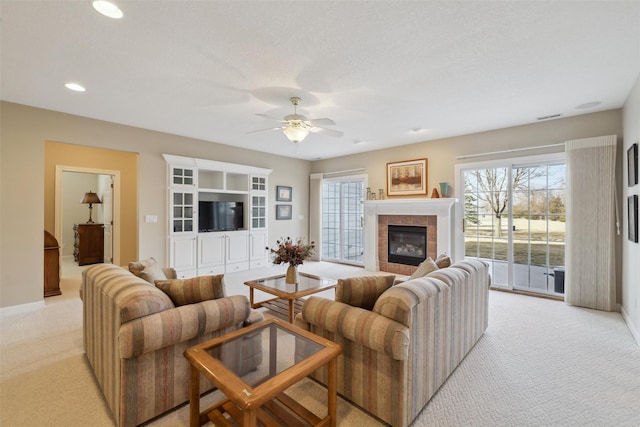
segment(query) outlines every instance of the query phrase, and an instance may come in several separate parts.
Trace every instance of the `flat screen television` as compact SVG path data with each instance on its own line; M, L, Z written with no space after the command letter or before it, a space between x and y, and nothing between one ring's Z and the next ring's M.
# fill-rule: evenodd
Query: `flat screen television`
M242 229L244 228L243 209L243 202L221 201L199 201L198 228L199 232L225 231Z

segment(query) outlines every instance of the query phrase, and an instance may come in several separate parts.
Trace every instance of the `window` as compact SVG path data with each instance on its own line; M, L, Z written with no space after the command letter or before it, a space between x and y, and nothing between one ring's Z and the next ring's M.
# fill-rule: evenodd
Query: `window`
M496 286L542 293L555 294L564 292L564 283L558 281L564 278L564 262L566 221L565 212L565 162L561 159L532 159L522 158L477 165L460 165L461 180L464 184L464 255L483 259L491 264L492 284Z
M363 240L363 220L364 178L360 177L343 177L334 179L323 180L322 187L322 260L335 261L358 265L362 265L364 261Z

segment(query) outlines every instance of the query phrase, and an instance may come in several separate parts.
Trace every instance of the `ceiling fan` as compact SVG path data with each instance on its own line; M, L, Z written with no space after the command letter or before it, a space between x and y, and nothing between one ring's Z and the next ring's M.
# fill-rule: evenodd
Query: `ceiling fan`
M257 114L273 120L277 120L282 124L281 126L265 129L249 132L252 133L270 130L281 130L290 141L297 143L305 139L309 132L318 133L320 132L333 137L341 137L343 132L323 127L327 125L335 125L334 121L328 118L314 119L308 119L304 116L297 113L297 107L302 99L298 97L291 97L290 100L294 107L294 114L285 116L283 120L276 119L265 114Z

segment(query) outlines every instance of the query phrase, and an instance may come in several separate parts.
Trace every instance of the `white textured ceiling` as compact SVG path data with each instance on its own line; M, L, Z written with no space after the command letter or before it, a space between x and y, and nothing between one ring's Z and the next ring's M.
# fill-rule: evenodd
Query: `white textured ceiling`
M7 101L302 159L325 158L536 122L538 117L560 114L564 117L622 107L640 71L640 0L629 1L115 1L124 12L124 18L116 21L97 14L88 1L1 1L1 99ZM313 133L296 146L279 131L249 132L278 125L256 113L282 117L293 112L289 97L302 97L300 112L310 118L332 118L337 125L330 127L345 133L340 139ZM63 86L71 80L85 85L86 93L73 93ZM575 108L588 102L601 102L594 108Z

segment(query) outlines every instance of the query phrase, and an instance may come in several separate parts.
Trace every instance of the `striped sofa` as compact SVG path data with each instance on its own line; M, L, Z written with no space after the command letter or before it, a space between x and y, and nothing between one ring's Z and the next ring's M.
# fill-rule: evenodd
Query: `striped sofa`
M434 271L426 276L394 285L382 286L383 292L373 300L361 295L363 289L375 289L383 279L379 277L357 278L341 281L336 290L336 301L314 296L307 298L295 321L298 326L340 344L344 351L338 360L338 393L347 399L390 425L404 427L411 423L483 334L488 324L488 298L490 279L487 263L474 259L465 259L449 267ZM326 368L314 372L313 377L326 385ZM372 309L362 308L352 302L365 301ZM348 293L349 304L342 302ZM352 286L360 291L348 290ZM361 286L369 281L369 286Z
M86 356L118 426L137 426L189 400L189 363L183 355L185 350L194 345L262 320L262 314L250 308L247 296L231 296L176 307L170 298L161 290L123 268L110 264L97 264L84 270L80 294L83 301L83 342ZM246 342L238 352L238 369L246 372L254 368L262 355L254 351L256 343ZM201 393L214 387L202 378Z

